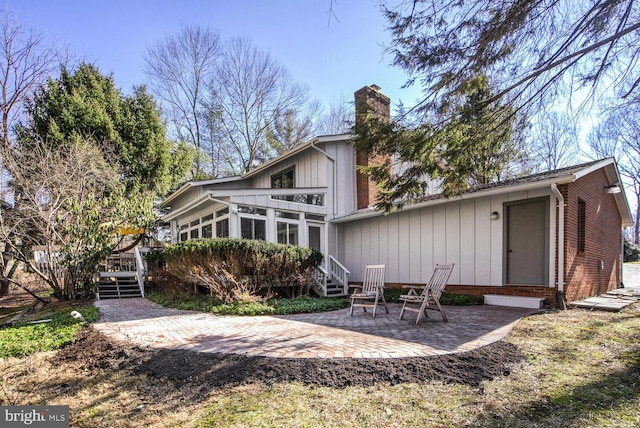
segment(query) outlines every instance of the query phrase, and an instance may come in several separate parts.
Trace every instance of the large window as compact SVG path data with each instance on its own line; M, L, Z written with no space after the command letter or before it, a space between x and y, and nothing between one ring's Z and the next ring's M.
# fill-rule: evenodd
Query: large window
M266 209L249 206L238 206L238 213L240 213L241 238L246 239L255 239L266 240Z
M227 206L226 208L216 211L215 215L216 219L215 226L216 224L216 232L215 230L216 237L222 238L229 237L229 209Z
M586 248L586 205L585 201L579 199L578 202L577 225L577 252L585 252Z
M189 239L189 235L188 230L189 226L186 224L179 226L180 231L179 234L179 242L184 242L188 240Z
M299 239L299 234L298 232L299 228L298 224L294 223L282 222L277 222L277 242L281 244L285 244L298 245Z
M241 220L241 237L244 239L255 239L266 240L266 221L264 220L252 218L247 218L243 217Z
M288 169L281 172L275 174L271 176L271 188L295 188L295 170L293 167Z

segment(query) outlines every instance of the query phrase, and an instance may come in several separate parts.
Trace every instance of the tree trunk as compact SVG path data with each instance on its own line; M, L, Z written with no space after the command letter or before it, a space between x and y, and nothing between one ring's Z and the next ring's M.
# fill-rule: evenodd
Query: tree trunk
M7 296L9 292L9 285L10 283L8 279L9 278L3 277L1 278L0 279L0 296Z
M638 245L640 244L640 227L638 223L640 220L640 183L638 186L638 191L636 194L636 215L634 227L635 231L634 237L635 235L635 244Z

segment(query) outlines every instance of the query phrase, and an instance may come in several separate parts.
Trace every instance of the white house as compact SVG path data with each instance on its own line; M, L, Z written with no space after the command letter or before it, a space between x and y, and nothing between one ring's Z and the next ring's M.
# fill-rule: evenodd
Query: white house
M456 263L447 292L540 297L551 304L556 297L571 300L597 294L619 286L621 280L622 250L621 229L633 223L624 192L620 192L620 178L614 159L607 159L493 184L467 192L456 198L446 199L434 195L389 216L369 208L375 201L375 187L355 167L368 161L355 152L348 135L328 135L315 138L241 176L187 183L165 199L161 206L170 211L163 219L170 222L173 243L199 238L224 237L257 239L311 247L325 254L325 277L346 291L347 281L360 282L366 264L385 264L387 285L426 283L435 264ZM389 100L374 84L356 91L356 103L364 101L385 115L389 115Z

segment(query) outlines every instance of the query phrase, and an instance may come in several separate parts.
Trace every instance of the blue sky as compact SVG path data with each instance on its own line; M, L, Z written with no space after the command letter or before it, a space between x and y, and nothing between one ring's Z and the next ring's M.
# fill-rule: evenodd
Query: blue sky
M23 25L34 28L48 39L68 48L75 56L96 64L105 73L112 73L117 86L128 93L133 85L145 83L146 77L142 70L144 52L147 46L167 34L176 34L183 25L199 25L218 30L224 40L235 36L248 37L260 48L267 50L287 68L295 80L309 87L311 96L327 105L333 100L351 100L355 91L363 86L376 83L395 105L401 100L406 106L412 106L419 95L417 88L401 90L407 78L403 71L389 65L392 60L391 54L384 54L384 46L389 40L386 23L381 13L378 0L334 0L333 8L336 18L329 18L330 0L245 0L223 1L187 0L181 1L151 0L107 1L77 0L58 1L46 0L9 0L5 3Z

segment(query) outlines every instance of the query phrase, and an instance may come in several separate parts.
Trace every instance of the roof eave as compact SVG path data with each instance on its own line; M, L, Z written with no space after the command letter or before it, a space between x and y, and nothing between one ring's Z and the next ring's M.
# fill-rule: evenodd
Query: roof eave
M474 199L482 197L492 196L509 192L516 192L541 188L549 187L553 184L563 184L570 183L576 180L576 176L572 174L566 176L553 179L543 180L532 183L525 183L507 186L496 187L463 194L452 198L442 198L434 199L405 206L401 211L408 211L455 201ZM384 215L384 212L377 210L361 210L356 213L331 220L334 223L339 223L369 218Z

